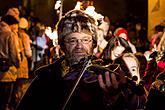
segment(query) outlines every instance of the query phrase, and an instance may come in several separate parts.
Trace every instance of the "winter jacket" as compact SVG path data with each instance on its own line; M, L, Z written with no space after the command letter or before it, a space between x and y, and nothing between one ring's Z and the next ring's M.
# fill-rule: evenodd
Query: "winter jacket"
M0 58L4 58L9 60L9 62L8 62L10 66L9 70L4 72L0 70L0 81L2 82L6 82L15 81L17 76L16 73L18 67L19 69L19 60L17 48L15 43L16 41L15 36L14 38L14 33L12 33L9 27L6 23L2 21L1 23L0 21Z

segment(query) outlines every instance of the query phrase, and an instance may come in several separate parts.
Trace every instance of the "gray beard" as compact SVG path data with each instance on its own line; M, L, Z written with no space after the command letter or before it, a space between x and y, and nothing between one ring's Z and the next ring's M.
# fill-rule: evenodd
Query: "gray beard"
M86 60L85 59L89 56L85 56L79 59L74 58L76 57L70 56L66 56L66 58L69 62L69 64L70 66L75 65L80 63L81 60L82 62Z
M70 67L71 66L79 63L81 61L77 59L73 56L67 55L66 54L66 58L69 62Z
M87 53L86 55L82 56L80 57L82 58L76 58L76 56L71 55L73 54L66 53L65 56L67 60L68 61L70 66L77 64L81 63L79 62L83 60L81 59L86 59L89 55L90 54L94 54L92 53Z

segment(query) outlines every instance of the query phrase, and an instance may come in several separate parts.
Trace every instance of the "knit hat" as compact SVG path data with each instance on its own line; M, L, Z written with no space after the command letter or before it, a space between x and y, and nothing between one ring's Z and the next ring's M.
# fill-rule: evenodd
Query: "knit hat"
M2 16L1 21L3 21L9 25L18 24L19 22L16 18L10 15L7 15L3 17Z
M129 41L128 35L128 31L125 29L121 27L120 27L116 29L114 33L114 36L119 37L121 37L128 41Z
M91 16L80 10L72 10L70 11L63 16L63 18L59 21L57 25L58 41L60 46L63 46L64 42L64 40L65 36L73 32L85 32L90 33L92 34L93 42L93 47L96 47L97 43L97 31L96 31L97 29L94 18L91 17Z
M28 20L27 22L26 18L22 17L21 19L20 17L19 23L19 27L23 29L27 28L28 26Z

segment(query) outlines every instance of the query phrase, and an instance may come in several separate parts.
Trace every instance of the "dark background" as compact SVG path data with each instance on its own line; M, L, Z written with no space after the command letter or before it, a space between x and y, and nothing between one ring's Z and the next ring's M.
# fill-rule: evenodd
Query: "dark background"
M109 17L111 22L115 22L128 21L132 20L133 21L137 21L137 20L143 23L144 26L147 26L147 22L148 16L147 18L148 8L148 0L93 0L96 12L102 14L103 16L107 16ZM19 9L23 7L25 7L27 11L27 15L32 9L34 12L36 17L38 17L41 21L43 23L52 27L57 23L58 19L58 15L56 14L56 10L54 10L54 6L56 2L56 0L0 0L0 14L1 16L5 14L10 7L19 7ZM77 1L75 0L64 0L63 13L63 14L72 9L75 7Z

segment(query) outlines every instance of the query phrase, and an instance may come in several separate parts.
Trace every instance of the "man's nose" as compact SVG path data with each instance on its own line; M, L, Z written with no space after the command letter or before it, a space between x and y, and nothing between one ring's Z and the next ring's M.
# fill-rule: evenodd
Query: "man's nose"
M76 47L82 47L83 44L81 39L79 39L78 38Z

